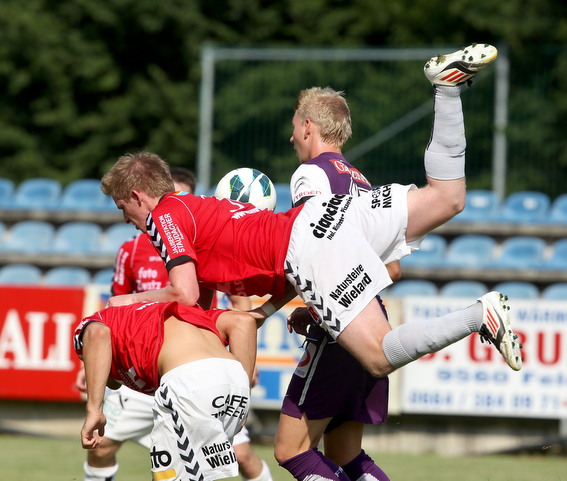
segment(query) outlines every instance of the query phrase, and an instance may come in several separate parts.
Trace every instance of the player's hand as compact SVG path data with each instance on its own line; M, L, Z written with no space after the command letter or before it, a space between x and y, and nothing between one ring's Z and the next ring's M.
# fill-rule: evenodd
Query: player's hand
M109 298L107 303L107 307L112 306L120 306L134 304L132 303L136 302L134 298L129 294L123 294L125 295L114 296Z
M298 334L303 335L307 335L307 329L312 320L312 318L309 312L307 307L299 307L294 310L287 318L287 324L288 330L291 334L293 330Z
M106 419L103 413L87 413L87 415L81 431L81 437L82 447L85 449L94 449L101 445L105 430Z

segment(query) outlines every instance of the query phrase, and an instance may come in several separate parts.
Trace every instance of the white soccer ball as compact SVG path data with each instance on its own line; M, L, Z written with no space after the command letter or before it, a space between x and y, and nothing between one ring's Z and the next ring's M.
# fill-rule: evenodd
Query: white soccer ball
M224 175L217 185L214 196L218 198L224 198L234 200L245 203L250 203L260 208L264 208L274 210L276 205L276 193L274 185L271 181L268 176L257 170L252 168L237 168Z

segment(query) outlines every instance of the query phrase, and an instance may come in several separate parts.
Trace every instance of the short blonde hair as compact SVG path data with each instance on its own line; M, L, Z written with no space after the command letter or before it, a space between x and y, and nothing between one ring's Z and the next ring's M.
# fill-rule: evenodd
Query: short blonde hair
M141 152L134 154L126 154L120 157L108 173L102 177L101 188L104 194L111 196L115 200L129 200L132 190L138 190L144 192L153 198L158 198L167 193L175 191L169 165L156 154L149 152Z
M342 91L336 91L329 87L314 87L300 91L295 106L295 111L302 123L308 118L318 127L321 137L324 142L341 148L352 135L352 127L350 111Z

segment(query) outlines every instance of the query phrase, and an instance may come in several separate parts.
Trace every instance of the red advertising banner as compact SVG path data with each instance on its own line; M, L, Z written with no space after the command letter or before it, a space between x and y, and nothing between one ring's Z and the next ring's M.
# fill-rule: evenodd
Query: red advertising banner
M80 393L75 387L75 378L81 363L73 350L72 335L75 327L82 319L85 297L85 290L81 288L23 287L11 287L7 286L0 289L0 399L63 401L81 401Z

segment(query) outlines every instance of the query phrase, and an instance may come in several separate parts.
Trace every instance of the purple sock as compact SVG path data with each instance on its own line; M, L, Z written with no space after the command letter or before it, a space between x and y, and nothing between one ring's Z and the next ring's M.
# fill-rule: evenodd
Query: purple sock
M350 479L352 481L369 481L373 480L382 481L390 481L389 477L385 474L365 452L364 450L361 450L360 454L347 464L342 467Z
M327 458L316 448L312 448L279 464L291 473L296 480L302 481L308 476L314 481L318 479L325 480L331 480L350 481L348 477L345 473L342 468Z

